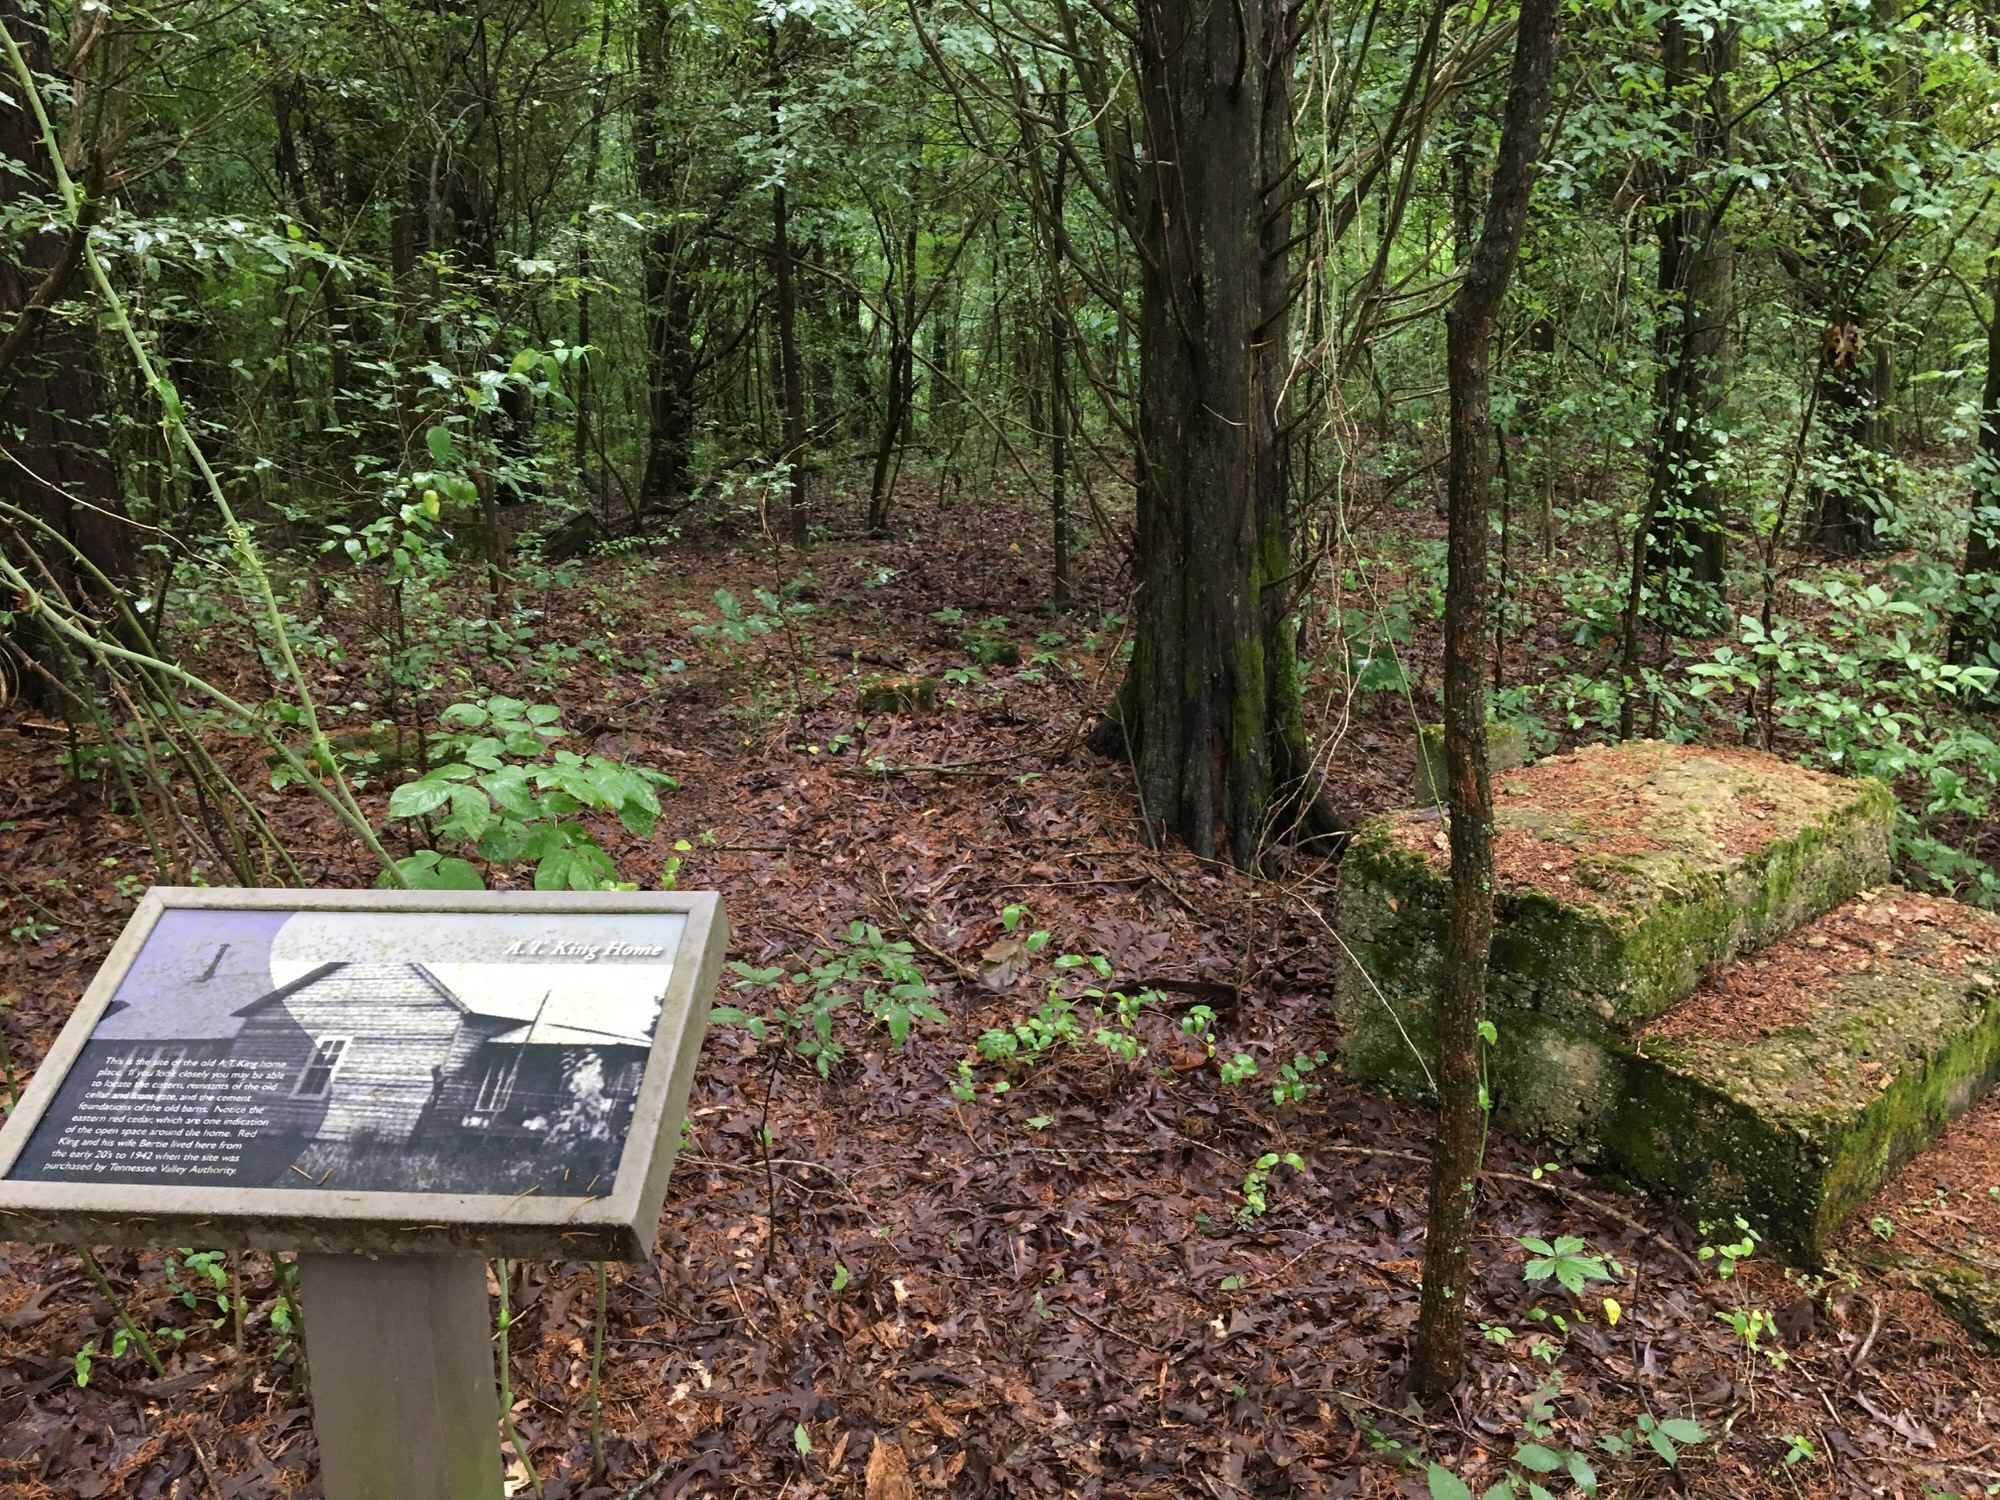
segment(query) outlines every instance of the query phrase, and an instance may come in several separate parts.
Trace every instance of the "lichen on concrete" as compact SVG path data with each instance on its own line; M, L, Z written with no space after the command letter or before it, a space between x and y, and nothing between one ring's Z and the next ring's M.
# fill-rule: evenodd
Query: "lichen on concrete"
M932 708L937 700L938 680L924 675L894 676L872 674L860 681L857 690L857 707L862 714L912 713Z
M1976 1344L1989 1354L2000 1355L2000 1268L1989 1272L1972 1266L1938 1263L1910 1275L1913 1283L1930 1295L1945 1313L1966 1330Z

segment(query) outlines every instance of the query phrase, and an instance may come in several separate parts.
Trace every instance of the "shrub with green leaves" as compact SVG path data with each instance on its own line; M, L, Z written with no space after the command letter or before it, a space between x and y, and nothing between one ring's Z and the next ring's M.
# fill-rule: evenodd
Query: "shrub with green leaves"
M767 634L788 620L811 612L811 605L796 599L811 580L803 578L784 584L782 597L768 588L758 587L751 592L755 608L747 610L730 590L718 588L712 596L717 613L713 620L698 611L684 611L682 617L689 622L689 633L701 641L722 641L725 654L759 636Z
M916 1019L944 1025L948 1019L934 1003L935 991L916 963L911 942L889 940L876 925L855 920L834 946L817 948L817 963L808 963L787 977L785 965L755 966L735 961L728 967L737 977L731 988L745 995L766 992L773 998L764 1011L737 1005L716 1006L711 1012L712 1023L742 1026L762 1044L774 1035L825 1078L845 1055L845 1046L834 1035L835 1012L854 1003L870 1018L886 1027L895 1046L902 1048Z
M497 695L481 702L452 704L440 717L445 728L433 744L453 759L394 789L389 812L422 828L428 846L396 862L406 883L418 889L484 889L486 879L469 854L491 868L533 863L533 886L539 890L602 890L617 885L617 870L597 837L578 817L588 812L613 815L635 838L650 835L661 813L659 793L679 785L665 773L555 747L563 737L558 708Z
M1088 1043L1122 1062L1135 1062L1147 1054L1136 1029L1140 1012L1159 992L1148 990L1127 993L1108 987L1115 971L1105 956L1064 953L1054 959L1040 1007L1005 1026L988 1028L976 1039L975 1050L980 1061L1014 1073L1022 1073L1060 1048L1075 1049ZM988 956L1001 955L995 970L1011 980L1048 947L1050 932L1032 926L1027 907L1015 903L1002 910L1003 939ZM963 1103L975 1098L977 1075L971 1059L963 1060L950 1091ZM1005 1076L991 1083L993 1093L1004 1093L1013 1086ZM1078 986L1072 980L1080 970L1099 981ZM1209 1034L1198 1022L1188 1033L1207 1043Z

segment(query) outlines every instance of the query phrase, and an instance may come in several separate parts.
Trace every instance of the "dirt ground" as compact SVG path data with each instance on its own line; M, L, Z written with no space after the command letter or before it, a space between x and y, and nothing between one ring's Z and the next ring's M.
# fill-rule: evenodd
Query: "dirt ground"
M586 1263L511 1267L514 1421L527 1454L510 1455L510 1490L547 1496L1421 1496L1434 1459L1481 1491L1502 1477L1531 1417L1549 1446L1588 1450L1607 1496L1977 1496L2000 1484L2000 1367L1893 1272L1840 1263L1809 1279L1758 1256L1723 1280L1696 1229L1503 1136L1492 1141L1472 1302L1479 1335L1465 1388L1427 1417L1400 1394L1421 1257L1427 1116L1315 1068L1302 1101L1273 1103L1280 1063L1331 1048L1330 866L1282 861L1259 882L1141 844L1129 776L1079 743L1114 681L1118 579L1100 562L1071 615L1050 615L1027 502L941 503L915 490L903 499L904 540L834 540L805 558L807 615L740 644L694 635L682 612L800 579L799 565L708 537L579 564L577 581L534 598L541 641L586 645L539 684L512 658L472 660L474 686L558 704L585 744L680 779L652 837L602 830L623 877L650 887L682 840L680 886L724 893L740 962L798 969L858 920L910 945L950 1024L917 1026L905 1048L843 1010L844 1059L826 1079L733 1026L711 1028L653 1261L613 1268L602 1387L607 1479L590 1480L588 1393L596 1272ZM316 1493L314 1444L295 1351L269 1323L276 1290L268 1256L241 1258L251 1316L239 1354L229 1321L179 1298L160 1253L101 1250L103 1271L161 1346L164 1378L129 1351L77 1382L77 1350L109 1348L116 1315L72 1250L0 1244L0 1495L265 1497ZM0 716L1 1017L18 1072L30 1072L131 910L129 876L150 871L137 827L61 769L65 741L19 705ZM1121 987L1159 991L1135 1024L1148 1056L1132 1063L1087 1046L1012 1075L980 1062L970 1103L950 1091L977 1035L1035 1012L1064 953L1106 957ZM1381 694L1315 704L1328 728L1330 782L1355 810L1407 804L1416 755L1410 705ZM961 629L1001 615L1024 663L944 685L935 710L856 722L855 682L866 673L964 669ZM305 792L255 792L314 884L368 884L367 858ZM1521 1239L1569 1235L1616 1264L1580 1295L1524 1279ZM1707 1434L1671 1467L1643 1442L1625 1459L1602 1449L1642 1417L1694 1419ZM1213 1010L1219 1059L1249 1053L1258 1079L1230 1086L1179 1024L1198 1003ZM327 703L361 699L367 655L313 667ZM253 659L212 647L202 667L256 699L266 692ZM1051 940L1033 955L1008 944L1002 911L1020 903ZM645 687L632 672L648 652L687 667ZM1265 1210L1250 1214L1244 1179L1270 1154ZM1760 1309L1773 1321L1752 1349L1732 1324ZM226 752L248 786L265 787L258 754ZM1418 638L1419 713L1436 642ZM362 794L386 821L387 775Z

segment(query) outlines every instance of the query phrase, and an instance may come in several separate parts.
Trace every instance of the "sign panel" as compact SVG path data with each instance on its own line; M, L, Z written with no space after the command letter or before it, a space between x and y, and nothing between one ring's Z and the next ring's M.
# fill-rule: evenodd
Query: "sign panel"
M207 1242L318 1249L462 1248L500 1236L494 1253L644 1253L672 1155L723 945L724 923L713 895L160 890L150 893L0 1138L0 1231L42 1239L64 1224L91 1228L94 1242L189 1243L189 1216L201 1214ZM610 1220L618 1251L601 1243Z

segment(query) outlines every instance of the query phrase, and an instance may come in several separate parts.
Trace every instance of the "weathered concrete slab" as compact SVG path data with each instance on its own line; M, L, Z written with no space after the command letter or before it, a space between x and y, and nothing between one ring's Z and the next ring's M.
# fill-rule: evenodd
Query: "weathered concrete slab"
M1887 887L1860 897L1753 957L1720 968L1684 1005L1639 1032L1626 1061L1619 1105L1603 1136L1606 1162L1700 1217L1747 1216L1782 1252L1816 1262L1843 1221L1985 1092L2000 1074L2000 917L1939 898Z
M1823 775L1755 751L1633 742L1589 749L1495 777L1498 910L1488 1006L1502 1032L1500 1094L1523 1124L1584 1138L1610 1100L1602 1050L1692 992L1708 966L1760 946L1887 877L1893 798L1881 783ZM1345 950L1337 991L1347 1071L1399 1087L1424 1084L1430 1005L1440 983L1448 872L1445 828L1438 811L1428 810L1377 817L1360 830L1343 859L1338 927Z

